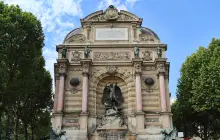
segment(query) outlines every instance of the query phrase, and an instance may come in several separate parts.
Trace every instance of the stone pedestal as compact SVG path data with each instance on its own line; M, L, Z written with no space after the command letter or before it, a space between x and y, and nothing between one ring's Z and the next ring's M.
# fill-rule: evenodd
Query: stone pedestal
M136 134L139 135L144 134L144 128L145 130L144 126L145 122L144 118L145 114L144 112L137 112L136 115Z
M87 132L87 131L88 127L87 129L88 119L88 115L90 114L86 113L81 113L80 116L80 130Z

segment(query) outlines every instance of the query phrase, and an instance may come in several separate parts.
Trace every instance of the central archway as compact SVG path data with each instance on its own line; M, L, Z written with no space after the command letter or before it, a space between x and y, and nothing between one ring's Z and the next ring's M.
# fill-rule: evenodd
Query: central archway
M101 101L103 94L104 89L107 83L108 84L113 83L118 83L116 84L120 87L122 94L122 95L124 99L124 103L122 105L122 110L123 114L127 115L128 111L128 89L126 84L124 80L119 77L115 76L108 76L106 77L105 77L98 82L96 92L96 104L97 116L101 116L105 114L105 107L102 103Z

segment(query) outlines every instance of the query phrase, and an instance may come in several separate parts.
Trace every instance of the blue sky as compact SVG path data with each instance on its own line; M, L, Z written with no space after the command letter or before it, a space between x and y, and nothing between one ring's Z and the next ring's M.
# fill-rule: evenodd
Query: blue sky
M185 60L187 56L188 56L197 50L199 46L208 46L208 45L213 37L220 38L220 0L147 0L2 0L6 3L11 4L18 4L23 10L32 12L41 21L44 29L45 37L44 57L46 58L46 68L51 71L52 76L53 74L53 64L56 60L57 56L55 49L55 45L60 44L68 32L75 28L80 26L80 19L93 12L102 9L106 9L107 5L113 4L119 9L127 10L144 19L143 26L150 28L157 33L163 43L168 45L167 55L168 61L171 61L170 74L170 90L173 99L175 96L177 82L180 72L181 65Z

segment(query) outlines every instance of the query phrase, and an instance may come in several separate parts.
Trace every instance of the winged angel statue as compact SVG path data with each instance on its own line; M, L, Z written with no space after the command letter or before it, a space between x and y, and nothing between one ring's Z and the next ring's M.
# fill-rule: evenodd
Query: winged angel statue
M104 89L102 100L102 102L105 106L106 110L106 115L109 116L115 115L119 113L120 109L120 107L124 101L124 99L122 95L120 87L117 86L117 82L116 84L111 84L109 85L107 84Z

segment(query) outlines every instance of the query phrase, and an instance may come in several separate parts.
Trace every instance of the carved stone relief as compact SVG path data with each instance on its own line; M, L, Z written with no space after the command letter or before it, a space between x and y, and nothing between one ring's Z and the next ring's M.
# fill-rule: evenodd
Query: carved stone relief
M114 75L116 73L117 69L117 67L112 65L110 65L106 67L107 73L110 75Z
M143 52L142 51L143 56L143 60L146 61L151 61L152 59L152 51L146 50Z
M140 41L147 41L154 42L155 40L156 39L152 36L143 34L140 34L139 37Z
M136 19L132 17L124 14L120 14L118 20L134 20Z
M126 14L122 12L118 12L118 8L117 10L113 5L110 5L104 12L98 15L95 15L87 19L84 20L89 21L95 21L110 20L123 20L121 21L127 20L131 21L135 21L139 20L135 18L128 14Z
M112 60L116 60L120 61L129 60L130 58L130 53L128 52L94 52L93 54L93 58L95 61L99 61Z
M83 34L75 34L77 35L73 35L69 40L68 38L69 41L67 42L72 43L81 43L85 42L86 38Z
M73 51L72 54L71 62L72 61L79 61L81 56L81 52L77 51Z
M118 19L119 14L118 16L118 10L112 5L110 5L106 10L104 13L104 19L109 20L114 20Z

